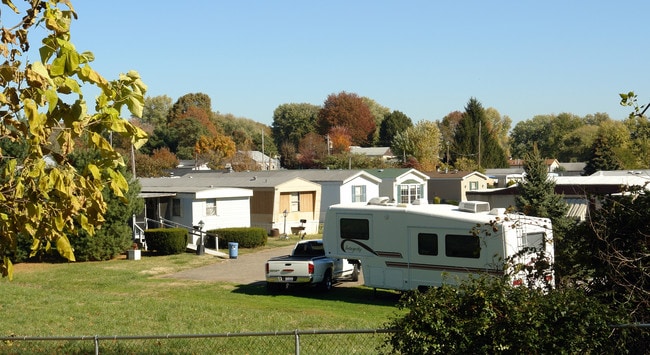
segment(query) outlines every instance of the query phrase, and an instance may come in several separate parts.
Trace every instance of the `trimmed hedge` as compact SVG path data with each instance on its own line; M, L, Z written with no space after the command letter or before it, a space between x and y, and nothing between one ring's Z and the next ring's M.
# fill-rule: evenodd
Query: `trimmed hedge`
M230 242L236 242L240 248L253 248L266 245L267 239L267 233L263 228L253 227L245 228L244 226L239 228L228 228L209 230L207 234L217 234L219 238L219 245L223 247ZM207 239L213 239L212 237Z
M154 251L158 254L165 255L182 254L187 248L187 242L188 230L181 228L160 228L156 229L149 229L145 231L145 241L146 239L148 249Z

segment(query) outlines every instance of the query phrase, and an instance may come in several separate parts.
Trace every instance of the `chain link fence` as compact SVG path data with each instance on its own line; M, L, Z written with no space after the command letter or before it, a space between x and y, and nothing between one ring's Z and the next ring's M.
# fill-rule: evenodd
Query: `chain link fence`
M274 332L177 335L123 336L37 337L0 337L0 353L5 354L376 354L380 352L385 341L395 330L383 329L373 330L326 330Z

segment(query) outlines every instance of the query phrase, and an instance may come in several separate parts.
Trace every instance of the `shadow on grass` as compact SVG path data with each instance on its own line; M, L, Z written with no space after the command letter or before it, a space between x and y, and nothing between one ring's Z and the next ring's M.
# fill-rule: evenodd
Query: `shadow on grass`
M369 288L361 285L357 286L344 285L346 281L335 283L334 287L329 291L323 291L316 287L304 286L289 286L287 289L267 291L266 282L262 281L248 284L237 285L233 292L250 295L266 296L270 297L285 296L303 297L305 298L356 303L386 305L396 305L402 294L395 291Z

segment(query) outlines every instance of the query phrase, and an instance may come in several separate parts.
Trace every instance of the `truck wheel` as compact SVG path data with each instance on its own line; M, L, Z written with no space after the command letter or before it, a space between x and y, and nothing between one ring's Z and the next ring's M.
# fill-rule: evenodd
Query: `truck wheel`
M354 264L353 269L353 271L351 275L351 281L356 282L359 280L359 269L357 264Z
M327 270L320 285L321 289L324 291L330 291L332 288L333 283L332 282L332 275L331 270Z

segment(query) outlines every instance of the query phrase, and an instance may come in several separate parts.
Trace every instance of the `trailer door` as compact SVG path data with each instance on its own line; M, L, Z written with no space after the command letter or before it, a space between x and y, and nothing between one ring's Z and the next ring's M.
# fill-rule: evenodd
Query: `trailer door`
M407 283L410 289L416 289L421 287L436 286L441 285L441 272L438 267L440 256L440 249L441 237L436 231L430 228L412 227L408 229L408 253L407 257L408 263L408 272Z

